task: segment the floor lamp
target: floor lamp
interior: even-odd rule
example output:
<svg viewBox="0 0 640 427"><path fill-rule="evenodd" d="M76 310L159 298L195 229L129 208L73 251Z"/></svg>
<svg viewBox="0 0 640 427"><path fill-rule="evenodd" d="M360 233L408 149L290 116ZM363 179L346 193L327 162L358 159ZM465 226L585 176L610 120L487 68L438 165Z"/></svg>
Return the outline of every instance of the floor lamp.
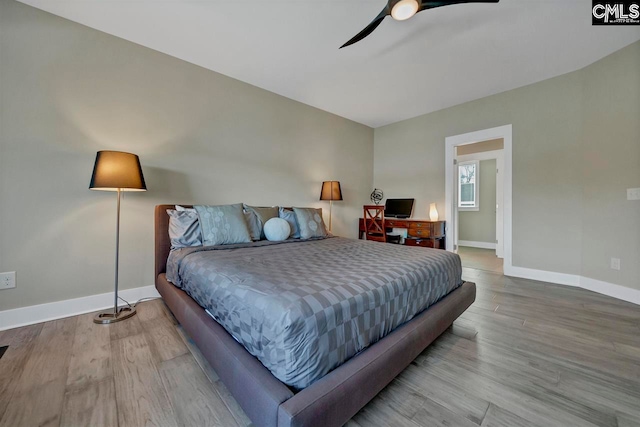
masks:
<svg viewBox="0 0 640 427"><path fill-rule="evenodd" d="M325 181L322 186L320 200L329 200L330 202L329 232L333 231L332 230L332 202L335 200L343 200L340 183L339 181Z"/></svg>
<svg viewBox="0 0 640 427"><path fill-rule="evenodd" d="M116 248L115 257L115 284L114 309L97 314L94 318L94 323L107 324L122 321L136 314L135 307L127 306L118 309L118 276L119 254L120 215L121 191L146 191L146 186L138 156L134 154L115 151L98 151L96 157L89 189L94 190L117 192Z"/></svg>

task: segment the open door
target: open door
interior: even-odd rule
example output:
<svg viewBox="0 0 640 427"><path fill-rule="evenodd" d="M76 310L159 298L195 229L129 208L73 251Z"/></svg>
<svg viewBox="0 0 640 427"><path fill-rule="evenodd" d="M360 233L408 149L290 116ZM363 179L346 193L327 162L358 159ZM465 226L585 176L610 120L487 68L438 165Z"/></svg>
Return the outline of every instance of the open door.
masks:
<svg viewBox="0 0 640 427"><path fill-rule="evenodd" d="M459 220L458 199L458 185L453 185L453 204L452 208L453 218L453 225L452 229L453 235L453 248L451 249L454 253L458 253ZM457 159L453 159L453 179L456 184L458 180L459 169L458 171L458 163Z"/></svg>
<svg viewBox="0 0 640 427"><path fill-rule="evenodd" d="M504 258L504 156L502 152L496 159L496 256L499 258Z"/></svg>

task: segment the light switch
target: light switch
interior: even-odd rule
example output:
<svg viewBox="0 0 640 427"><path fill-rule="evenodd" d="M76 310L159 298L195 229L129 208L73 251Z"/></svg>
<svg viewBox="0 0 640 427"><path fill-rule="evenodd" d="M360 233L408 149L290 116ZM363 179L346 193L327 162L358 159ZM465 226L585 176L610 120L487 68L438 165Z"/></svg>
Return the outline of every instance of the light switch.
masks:
<svg viewBox="0 0 640 427"><path fill-rule="evenodd" d="M631 189L627 189L627 200L640 200L640 188L629 188Z"/></svg>

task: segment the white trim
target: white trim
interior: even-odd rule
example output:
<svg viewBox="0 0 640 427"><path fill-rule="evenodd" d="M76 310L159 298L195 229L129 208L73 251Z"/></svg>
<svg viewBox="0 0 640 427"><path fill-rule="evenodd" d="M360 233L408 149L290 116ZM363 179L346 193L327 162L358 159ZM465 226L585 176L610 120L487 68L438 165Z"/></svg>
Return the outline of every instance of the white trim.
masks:
<svg viewBox="0 0 640 427"><path fill-rule="evenodd" d="M563 285L581 288L635 304L640 305L640 290L630 288L598 280L582 276L520 267L512 266L504 269L504 275L512 277L522 278Z"/></svg>
<svg viewBox="0 0 640 427"><path fill-rule="evenodd" d="M512 137L513 131L512 124L460 135L447 137L445 141L445 218L447 224L446 247L450 252L454 250L454 239L451 223L454 213L454 170L455 146L465 145L488 140L502 138L504 142L503 151L504 164L503 169L504 176L503 199L503 229L504 265L508 270L512 265Z"/></svg>
<svg viewBox="0 0 640 427"><path fill-rule="evenodd" d="M581 277L580 282L580 287L589 290L616 298L625 301L640 305L640 290L630 288L597 280L595 279L585 277Z"/></svg>
<svg viewBox="0 0 640 427"><path fill-rule="evenodd" d="M474 241L458 240L458 246L470 247L484 249L490 249L495 250L497 245L496 243L484 242Z"/></svg>
<svg viewBox="0 0 640 427"><path fill-rule="evenodd" d="M110 308L113 302L113 292L96 295L26 307L8 310L0 311L0 331L87 313ZM508 267L504 266L504 276L522 278L582 288L625 301L640 305L640 290L634 289L581 276L512 266ZM154 286L148 286L119 291L121 296L132 303L140 299L148 297L160 297ZM470 243L483 243L481 242L466 242Z"/></svg>
<svg viewBox="0 0 640 427"><path fill-rule="evenodd" d="M91 312L112 308L113 304L114 292L101 294L43 304L7 310L0 311L0 331L33 324L54 320ZM120 290L119 295L131 303L133 303L140 299L148 297L161 297L153 285L124 290Z"/></svg>
<svg viewBox="0 0 640 427"><path fill-rule="evenodd" d="M522 278L563 285L578 287L580 282L580 276L576 275L533 269L523 267L511 266L507 267L506 264L503 269L505 277L506 276Z"/></svg>

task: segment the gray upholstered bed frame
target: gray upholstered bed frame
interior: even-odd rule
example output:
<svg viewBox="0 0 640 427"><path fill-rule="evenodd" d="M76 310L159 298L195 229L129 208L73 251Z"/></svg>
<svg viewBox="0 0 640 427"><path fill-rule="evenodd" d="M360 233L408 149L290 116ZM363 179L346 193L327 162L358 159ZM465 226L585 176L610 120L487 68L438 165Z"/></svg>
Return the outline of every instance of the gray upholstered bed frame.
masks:
<svg viewBox="0 0 640 427"><path fill-rule="evenodd" d="M155 209L155 263L156 287L169 308L201 351L248 416L257 427L321 426L326 427L342 425L363 407L404 369L418 355L459 317L475 300L475 283L467 282L437 303L394 331L389 335L300 392L295 393L277 379L255 358L240 345L193 300L184 292L168 282L165 275L167 258L170 250L167 209L171 209L175 205L158 205Z"/></svg>

